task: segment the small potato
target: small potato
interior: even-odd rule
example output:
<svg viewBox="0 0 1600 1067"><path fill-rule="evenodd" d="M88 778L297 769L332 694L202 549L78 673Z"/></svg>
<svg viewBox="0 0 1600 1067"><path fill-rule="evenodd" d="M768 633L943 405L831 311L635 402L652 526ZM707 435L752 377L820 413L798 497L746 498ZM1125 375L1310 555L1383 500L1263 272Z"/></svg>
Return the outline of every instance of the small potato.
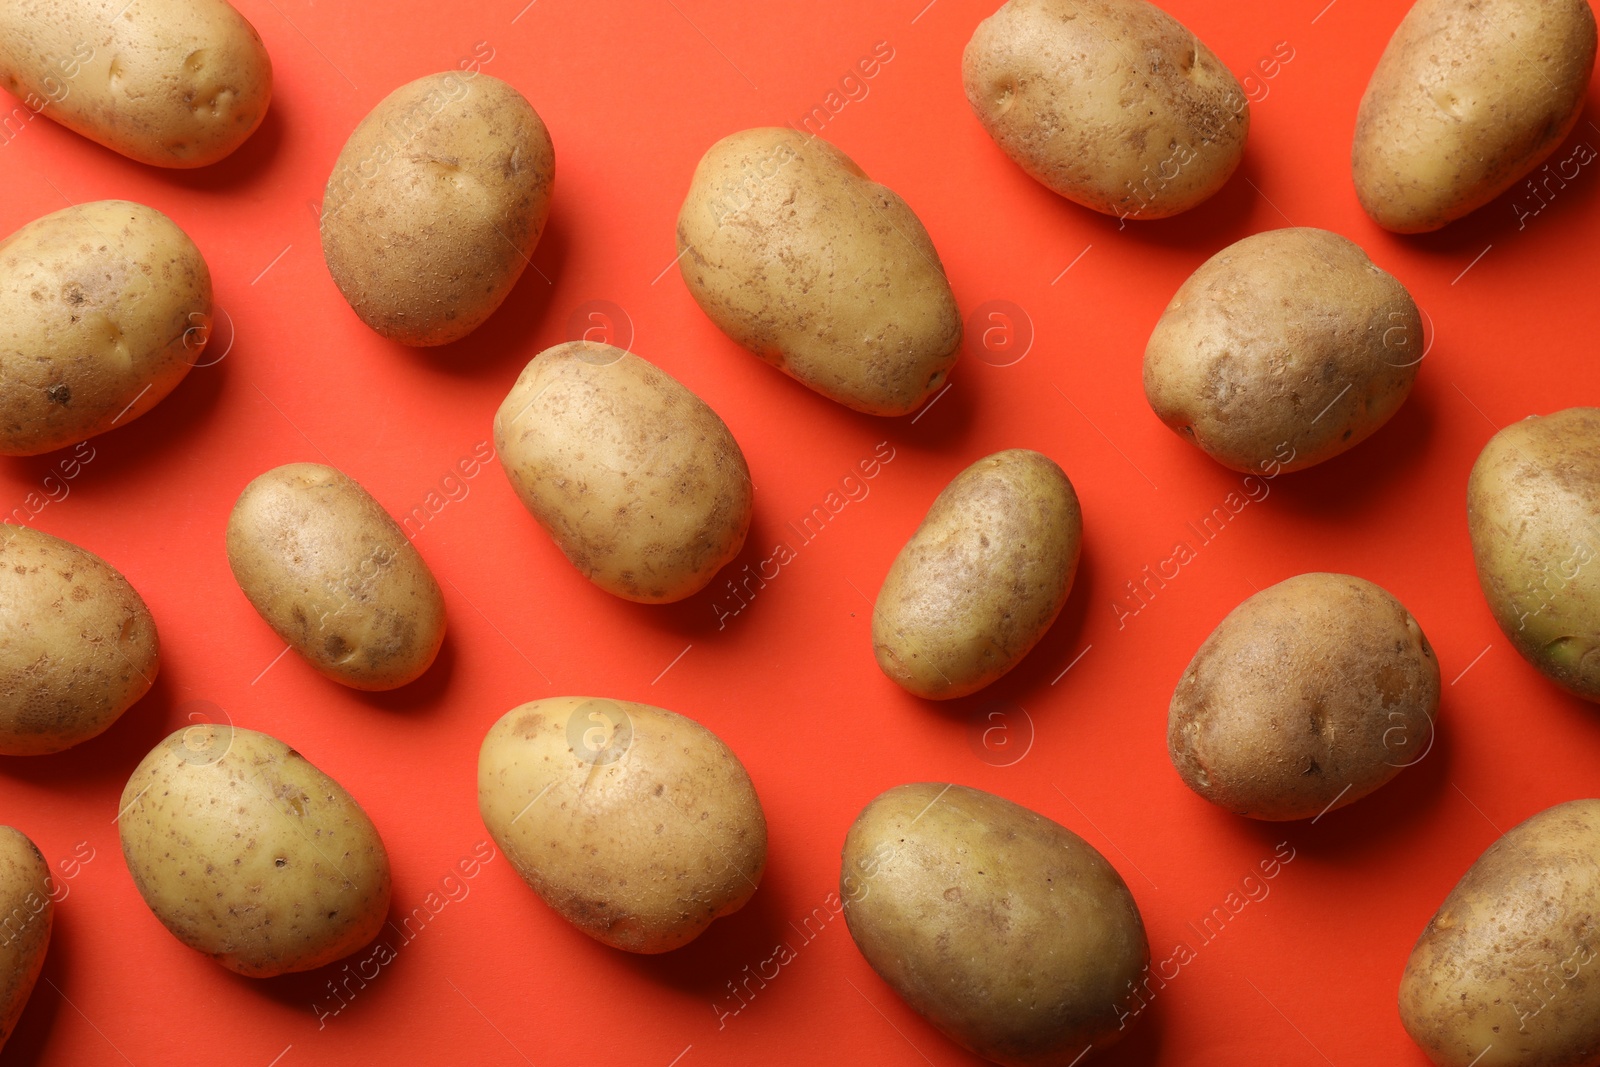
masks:
<svg viewBox="0 0 1600 1067"><path fill-rule="evenodd" d="M1434 231L1489 203L1537 167L1559 146L1578 121L1596 56L1596 23L1588 0L1417 0L1390 40L1360 102L1352 155L1355 188L1363 208L1380 225L1397 233Z"/></svg>
<svg viewBox="0 0 1600 1067"><path fill-rule="evenodd" d="M962 697L986 686L1015 667L1052 625L1068 598L1080 553L1083 521L1075 491L1061 468L1039 452L1018 449L992 454L962 471L937 497L923 521L895 559L878 594L871 626L876 659L884 673L911 693L931 700Z"/></svg>
<svg viewBox="0 0 1600 1067"><path fill-rule="evenodd" d="M1407 399L1424 353L1421 317L1408 291L1395 279L1375 266L1358 246L1337 234L1311 228L1291 228L1257 234L1230 245L1200 266L1182 285L1157 324L1144 354L1144 386L1151 408L1165 424L1224 465L1241 472L1275 474L1307 468L1347 451L1377 431Z"/></svg>
<svg viewBox="0 0 1600 1067"><path fill-rule="evenodd" d="M676 601L700 591L742 549L752 516L752 487L747 464L737 442L715 412L674 378L642 358L609 345L578 341L549 348L528 364L498 410L493 424L497 455L518 497L578 570L603 590L643 604Z"/></svg>
<svg viewBox="0 0 1600 1067"><path fill-rule="evenodd" d="M482 73L450 71L412 81L389 94L358 125L341 151L327 185L321 219L323 253L334 281L361 320L384 337L411 346L442 345L461 339L481 325L503 302L529 264L548 217L554 173L553 145L544 124L527 100L509 84Z"/></svg>
<svg viewBox="0 0 1600 1067"><path fill-rule="evenodd" d="M711 147L698 164L678 220L679 266L687 288L711 321L737 343L822 395L863 413L894 416L913 412L942 387L960 352L961 316L933 243L912 209L888 187L872 182L848 156L827 142L789 129L763 128L732 134Z"/></svg>
<svg viewBox="0 0 1600 1067"><path fill-rule="evenodd" d="M1247 599L1226 617L1201 646L1176 687L1169 710L1168 754L1185 783L1202 797L1237 814L1264 820L1292 820L1315 817L1368 796L1430 750L1440 695L1440 670L1434 652L1416 621L1395 598L1374 583L1343 574L1309 573L1285 580Z"/></svg>
<svg viewBox="0 0 1600 1067"><path fill-rule="evenodd" d="M154 621L142 598L118 571L94 554L68 542L26 527L7 524L0 526L0 755L35 755L59 752L101 734L149 690L159 670L159 641Z"/></svg>
<svg viewBox="0 0 1600 1067"><path fill-rule="evenodd" d="M297 462L272 469L253 480L240 495L229 518L226 538L229 564L241 590L276 633L320 672L343 685L362 690L391 690L415 680L430 667L445 637L445 614L442 594L428 567L397 524L359 483L331 467Z"/></svg>
<svg viewBox="0 0 1600 1067"><path fill-rule="evenodd" d="M18 1021L41 972L47 953L53 925L54 901L51 891L49 867L36 846L27 836L10 826L0 826L0 1050L6 1044Z"/></svg>
<svg viewBox="0 0 1600 1067"><path fill-rule="evenodd" d="M52 451L129 423L151 409L185 378L210 337L213 286L205 260L186 233L158 210L126 201L99 201L69 207L31 222L0 242L0 378L7 384L0 392L0 455L26 456Z"/></svg>
<svg viewBox="0 0 1600 1067"><path fill-rule="evenodd" d="M479 809L489 833L535 892L564 919L603 944L637 953L664 953L694 940L716 919L739 910L755 892L765 866L767 830L763 811L748 774L733 752L709 730L688 718L644 704L589 697L559 697L530 702L513 709L491 727L481 747L478 778Z"/></svg>

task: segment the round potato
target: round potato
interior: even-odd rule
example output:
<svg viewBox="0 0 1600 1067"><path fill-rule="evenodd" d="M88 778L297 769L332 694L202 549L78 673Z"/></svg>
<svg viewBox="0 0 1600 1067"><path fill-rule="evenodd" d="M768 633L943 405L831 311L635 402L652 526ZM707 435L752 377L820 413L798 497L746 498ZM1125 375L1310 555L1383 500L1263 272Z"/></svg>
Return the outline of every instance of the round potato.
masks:
<svg viewBox="0 0 1600 1067"><path fill-rule="evenodd" d="M871 181L849 157L827 142L789 129L763 128L734 133L715 144L699 162L678 219L679 266L687 288L711 321L734 341L818 393L855 410L876 415L904 415L916 410L943 385L959 354L962 331L960 313L933 243L912 209L890 189Z"/></svg>
<svg viewBox="0 0 1600 1067"><path fill-rule="evenodd" d="M343 685L362 690L390 690L415 680L432 664L445 636L445 614L442 593L423 559L396 523L359 483L331 467L297 462L272 469L245 486L229 517L226 539L229 564L241 590L276 633L320 672Z"/></svg>
<svg viewBox="0 0 1600 1067"><path fill-rule="evenodd" d="M603 944L637 953L664 953L692 941L716 919L741 909L756 890L765 866L767 830L761 805L745 768L721 739L691 719L645 704L588 697L561 697L530 702L511 710L490 728L480 751L478 782L479 810L492 837L535 892L564 919Z"/></svg>
<svg viewBox="0 0 1600 1067"><path fill-rule="evenodd" d="M530 262L549 215L555 156L547 128L527 100L509 84L482 73L450 71L421 78L394 90L361 121L341 151L328 182L320 221L324 257L335 283L361 320L384 337L411 346L436 346L456 341L475 330L502 304Z"/></svg>
<svg viewBox="0 0 1600 1067"><path fill-rule="evenodd" d="M547 349L528 364L496 413L494 428L497 455L518 497L578 570L603 590L643 604L676 601L698 592L742 549L751 520L753 491L746 461L735 439L715 412L674 378L640 357L607 345L577 340Z"/></svg>
<svg viewBox="0 0 1600 1067"><path fill-rule="evenodd" d="M1227 467L1244 472L1274 474L1303 469L1343 453L1376 432L1405 402L1424 354L1421 316L1407 290L1395 279L1375 266L1358 246L1337 234L1311 228L1290 228L1252 235L1215 254L1185 281L1160 318L1147 345L1144 364L1145 395L1162 422Z"/></svg>
<svg viewBox="0 0 1600 1067"><path fill-rule="evenodd" d="M7 1044L41 972L47 953L53 925L54 901L51 889L49 868L39 850L27 836L10 826L0 826L0 1050Z"/></svg>
<svg viewBox="0 0 1600 1067"><path fill-rule="evenodd" d="M962 697L986 686L1015 667L1051 627L1068 598L1080 554L1083 521L1075 490L1058 464L1038 452L1018 449L991 454L962 471L940 494L915 532L894 560L878 594L872 622L874 653L882 672L913 694L930 700Z"/></svg>
<svg viewBox="0 0 1600 1067"><path fill-rule="evenodd" d="M200 251L178 226L156 209L125 201L99 201L72 206L33 221L0 242L0 377L7 383L0 395L0 455L36 455L67 446L133 421L166 397L188 373L210 337L212 292L210 273Z"/></svg>

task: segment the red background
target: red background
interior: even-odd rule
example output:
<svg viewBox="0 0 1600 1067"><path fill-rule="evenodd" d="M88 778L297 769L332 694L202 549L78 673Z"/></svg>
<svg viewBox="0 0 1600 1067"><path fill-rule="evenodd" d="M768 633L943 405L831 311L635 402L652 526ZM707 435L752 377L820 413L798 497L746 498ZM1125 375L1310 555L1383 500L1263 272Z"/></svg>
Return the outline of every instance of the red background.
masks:
<svg viewBox="0 0 1600 1067"><path fill-rule="evenodd" d="M835 891L844 830L871 796L906 780L950 780L997 792L1070 826L1107 855L1138 897L1158 960L1181 938L1196 950L1111 1063L1423 1064L1395 1016L1395 987L1412 942L1448 889L1499 832L1553 803L1596 793L1597 709L1557 692L1508 648L1476 589L1463 498L1470 463L1498 426L1596 398L1594 229L1600 176L1588 166L1537 214L1520 219L1513 194L1433 237L1385 234L1359 211L1348 156L1358 99L1405 0L1299 0L1269 5L1173 0L1165 4L1250 83L1253 126L1243 169L1216 198L1183 217L1125 227L1053 196L1006 160L967 110L958 73L961 47L995 0L751 4L710 0L585 3L239 0L276 64L275 101L262 129L231 159L194 174L142 167L40 118L0 147L0 233L74 202L125 197L161 208L189 232L209 259L221 309L216 365L199 368L147 417L92 441L95 457L31 523L104 555L140 589L160 624L164 662L155 690L101 738L56 757L0 760L0 817L34 838L67 886L46 968L6 1055L20 1063L631 1063L973 1064L877 980L836 918L808 941L799 923ZM339 969L261 982L233 976L172 940L142 904L124 868L113 820L124 780L148 748L194 713L268 731L292 744L351 791L376 821L395 863L394 915L411 912L487 837L475 805L476 754L486 728L516 703L572 692L646 701L698 718L738 751L761 793L770 825L770 867L753 903L678 953L642 959L608 949L563 924L496 857L336 1017L316 1018ZM477 445L524 362L575 332L569 320L588 301L611 301L632 322L634 350L670 371L720 412L744 447L757 485L755 527L736 569L766 558L785 531L887 440L896 458L739 614L717 628L720 585L671 608L633 605L599 592L569 567L491 463L421 528L415 543L444 586L451 631L436 667L392 695L361 695L324 680L282 646L234 586L223 553L224 519L243 484L273 464L314 459L340 466L398 516L423 502ZM965 313L992 299L1014 303L1033 345L1009 367L970 341L948 392L915 421L863 417L814 395L736 348L703 318L671 264L676 211L701 152L729 131L797 121L882 41L895 54L822 132L905 198L933 235ZM1123 626L1113 604L1241 482L1157 423L1142 395L1139 361L1152 324L1185 276L1228 242L1292 222L1342 232L1407 284L1437 331L1412 397L1387 427L1344 458L1275 481ZM1412 609L1438 651L1446 683L1436 744L1379 794L1314 824L1260 825L1214 809L1183 786L1165 756L1166 703L1183 666L1224 613L1258 588L1305 570L1347 571L1381 583ZM367 331L341 299L321 261L315 209L338 149L359 119L397 84L469 60L481 41L494 53L482 69L520 88L550 126L558 157L553 216L530 270L500 312L468 340L441 350L406 350ZM1064 616L1022 666L982 695L945 705L917 702L879 674L869 649L869 602L894 555L945 481L982 454L1019 445L1051 454L1075 481L1086 517L1084 560ZM1296 858L1208 944L1191 931L1283 842ZM40 488L63 454L0 462L0 503L12 509ZM727 990L786 939L796 956L736 1016ZM1584 119L1553 159L1599 141L1592 91Z"/></svg>

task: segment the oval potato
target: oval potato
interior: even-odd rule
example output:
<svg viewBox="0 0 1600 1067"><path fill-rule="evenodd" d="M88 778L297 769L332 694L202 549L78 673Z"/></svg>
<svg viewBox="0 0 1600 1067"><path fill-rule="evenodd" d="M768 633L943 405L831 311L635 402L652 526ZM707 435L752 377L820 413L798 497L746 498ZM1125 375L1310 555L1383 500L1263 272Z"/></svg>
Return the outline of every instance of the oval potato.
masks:
<svg viewBox="0 0 1600 1067"><path fill-rule="evenodd" d="M0 1050L9 1040L41 972L47 954L53 926L54 906L48 865L36 846L27 836L10 826L0 826Z"/></svg>

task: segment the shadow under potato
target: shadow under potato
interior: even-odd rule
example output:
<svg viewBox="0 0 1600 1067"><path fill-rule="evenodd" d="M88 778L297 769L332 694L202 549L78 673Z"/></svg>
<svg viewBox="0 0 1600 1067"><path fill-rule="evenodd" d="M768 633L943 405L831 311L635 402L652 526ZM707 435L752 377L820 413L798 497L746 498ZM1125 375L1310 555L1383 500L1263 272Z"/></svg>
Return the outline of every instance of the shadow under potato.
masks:
<svg viewBox="0 0 1600 1067"><path fill-rule="evenodd" d="M92 789L98 786L115 786L117 797L140 760L164 738L186 723L174 709L181 704L164 672L158 673L149 691L100 735L57 754L29 756L0 756L0 777L28 782L41 787L69 787L75 791ZM106 811L108 822L117 812ZM26 834L29 827L19 826Z"/></svg>

